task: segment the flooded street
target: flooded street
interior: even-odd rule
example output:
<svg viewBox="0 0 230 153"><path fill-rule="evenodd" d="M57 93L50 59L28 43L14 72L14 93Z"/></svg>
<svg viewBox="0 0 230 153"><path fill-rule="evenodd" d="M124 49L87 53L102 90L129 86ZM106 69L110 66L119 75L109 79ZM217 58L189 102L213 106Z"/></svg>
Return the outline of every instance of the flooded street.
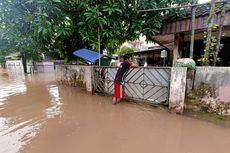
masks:
<svg viewBox="0 0 230 153"><path fill-rule="evenodd" d="M211 123L177 115L172 115L163 110L145 107L128 103L122 103L115 106L111 105L111 97L105 97L94 95L87 95L83 90L76 88L58 85L55 81L55 74L19 75L9 74L1 70L0 73L0 153L96 153L192 153L230 153L230 128L224 127Z"/></svg>

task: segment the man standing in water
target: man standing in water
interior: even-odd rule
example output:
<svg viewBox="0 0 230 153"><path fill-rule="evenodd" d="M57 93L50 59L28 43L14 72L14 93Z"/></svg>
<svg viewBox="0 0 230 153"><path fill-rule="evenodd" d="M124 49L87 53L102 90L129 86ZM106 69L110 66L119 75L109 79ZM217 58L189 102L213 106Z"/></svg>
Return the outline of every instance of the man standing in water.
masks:
<svg viewBox="0 0 230 153"><path fill-rule="evenodd" d="M134 67L138 67L138 65L134 64L132 64L129 60L128 61L129 57L125 55L121 55L120 57L120 61L121 63L119 68L115 77L114 84L114 88L113 103L114 105L120 102L124 95L124 83L127 73L129 69L129 68Z"/></svg>

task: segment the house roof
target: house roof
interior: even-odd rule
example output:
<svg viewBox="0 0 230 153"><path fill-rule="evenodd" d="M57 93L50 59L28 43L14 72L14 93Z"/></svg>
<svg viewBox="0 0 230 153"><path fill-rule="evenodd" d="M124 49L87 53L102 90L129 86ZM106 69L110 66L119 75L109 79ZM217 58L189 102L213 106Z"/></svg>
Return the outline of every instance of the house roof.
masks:
<svg viewBox="0 0 230 153"><path fill-rule="evenodd" d="M156 53L165 49L165 47L159 46L154 46L156 47L152 47L147 50L143 50L134 52L132 53L128 53L131 55L137 55L149 53Z"/></svg>
<svg viewBox="0 0 230 153"><path fill-rule="evenodd" d="M170 18L163 22L162 28L160 34L160 35L171 34L190 31L191 17L191 13L190 11L186 13L188 14L183 16L182 15L178 16L179 15ZM210 7L205 7L208 5L206 4L198 7L196 13L195 26L195 30L198 30L207 28L208 24L208 20ZM229 2L217 3L217 7L219 8L216 14L216 16L214 16L214 24L215 24L219 25L221 17L220 9L221 11L225 5L226 7L226 9L224 21L224 27L230 27L230 0Z"/></svg>
<svg viewBox="0 0 230 153"><path fill-rule="evenodd" d="M163 46L169 49L169 50L173 50L174 46L174 34L179 33L188 33L191 29L190 30L191 18L191 7L190 9L186 9L182 14L175 14L164 20L161 31L158 35L155 35L151 37L154 41L158 42ZM196 12L195 27L196 33L203 33L203 30L207 28L208 24L208 20L210 8L210 3L208 4L201 5L197 7ZM225 13L224 23L224 27L230 27L230 1L227 2L220 2L216 3L217 11L216 15L217 14L214 18L214 23L218 25L219 25L220 21L221 15L220 11L225 7L226 12Z"/></svg>
<svg viewBox="0 0 230 153"><path fill-rule="evenodd" d="M179 13L173 14L167 18L162 22L166 23L173 22L183 20L189 18L193 17L192 16L191 12L191 8L187 8L186 10L181 10L181 12ZM205 4L198 6L197 5L196 12L196 18L201 16L205 16L209 15L211 6L210 3L205 3ZM226 2L220 2L215 5L217 9L216 8L217 13L216 11L217 15L221 10L223 10L224 7L226 11L230 11L230 1L228 2L224 1Z"/></svg>

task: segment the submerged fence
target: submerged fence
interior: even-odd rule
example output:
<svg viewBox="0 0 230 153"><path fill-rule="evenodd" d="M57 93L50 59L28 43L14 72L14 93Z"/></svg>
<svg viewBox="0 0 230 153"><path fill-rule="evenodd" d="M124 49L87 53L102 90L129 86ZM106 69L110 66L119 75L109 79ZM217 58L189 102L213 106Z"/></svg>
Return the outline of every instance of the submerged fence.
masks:
<svg viewBox="0 0 230 153"><path fill-rule="evenodd" d="M186 82L186 76L187 70L186 68L166 67L138 67L140 68L129 69L125 82L125 96L131 99L147 102L153 104L165 104L169 106L169 108L178 112L183 112L185 94ZM117 72L118 68L116 67L105 67L91 66L69 65L58 65L56 69L56 79L60 84L64 84L70 86L77 86L84 87L88 93L99 92L109 94L113 94L114 90L113 82Z"/></svg>

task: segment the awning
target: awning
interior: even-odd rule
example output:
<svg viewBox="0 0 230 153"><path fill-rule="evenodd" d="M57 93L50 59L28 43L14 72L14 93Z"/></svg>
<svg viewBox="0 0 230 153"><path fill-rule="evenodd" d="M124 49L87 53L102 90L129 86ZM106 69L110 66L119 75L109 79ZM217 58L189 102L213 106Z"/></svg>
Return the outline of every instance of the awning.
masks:
<svg viewBox="0 0 230 153"><path fill-rule="evenodd" d="M90 62L95 63L97 59L98 61L99 57L99 53L91 50L85 49L78 49L80 50L76 50L76 51L72 53L76 56L82 58ZM101 58L105 55L102 54L100 54L100 58Z"/></svg>
<svg viewBox="0 0 230 153"><path fill-rule="evenodd" d="M167 48L172 51L174 48L174 34L169 34L165 35L158 35L150 37L154 40L154 41L162 46L165 46L163 47Z"/></svg>

